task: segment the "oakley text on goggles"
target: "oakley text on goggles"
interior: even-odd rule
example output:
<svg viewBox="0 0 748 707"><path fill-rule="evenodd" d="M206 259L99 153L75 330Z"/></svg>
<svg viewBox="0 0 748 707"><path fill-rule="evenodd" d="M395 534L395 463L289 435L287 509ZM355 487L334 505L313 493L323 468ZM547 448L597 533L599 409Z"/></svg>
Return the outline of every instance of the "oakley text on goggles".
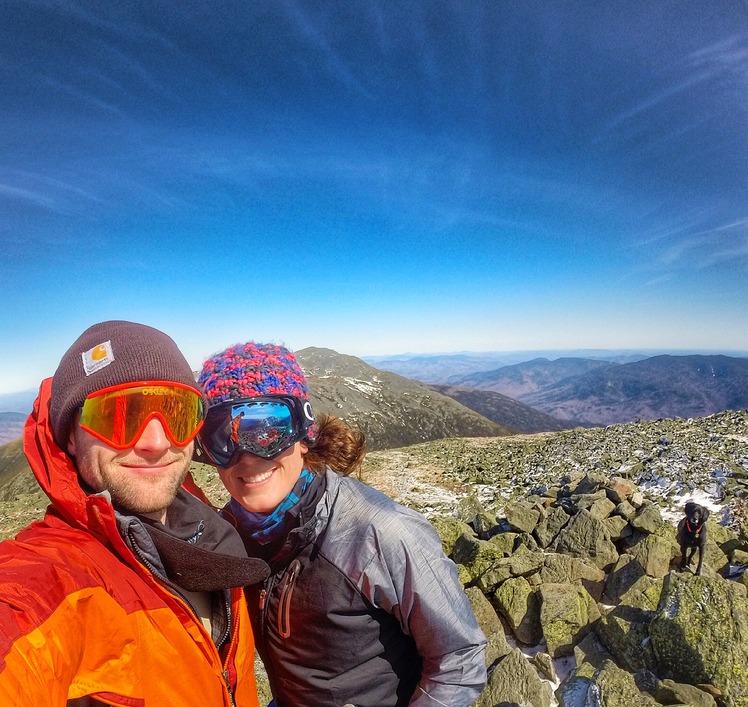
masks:
<svg viewBox="0 0 748 707"><path fill-rule="evenodd" d="M204 425L198 437L200 450L211 464L222 467L230 466L237 455L245 451L266 459L273 458L304 438L314 422L311 403L292 396L269 395L223 402L209 408Z"/></svg>
<svg viewBox="0 0 748 707"><path fill-rule="evenodd" d="M155 417L160 421L171 442L180 447L187 445L196 435L203 423L203 405L201 396L196 390L184 384L168 381L145 381L112 386L92 393L85 400L81 410L80 427L115 449L125 449L134 446L150 420Z"/></svg>

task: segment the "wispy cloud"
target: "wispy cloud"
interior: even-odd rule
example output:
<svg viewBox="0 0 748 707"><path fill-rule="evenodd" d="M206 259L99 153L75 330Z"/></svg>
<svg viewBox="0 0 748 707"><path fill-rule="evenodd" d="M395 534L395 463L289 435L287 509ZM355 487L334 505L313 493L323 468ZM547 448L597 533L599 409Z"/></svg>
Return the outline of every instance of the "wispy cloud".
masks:
<svg viewBox="0 0 748 707"><path fill-rule="evenodd" d="M743 218L723 225L682 236L662 252L659 260L663 265L671 267L685 267L703 269L726 263L748 265L748 218Z"/></svg>
<svg viewBox="0 0 748 707"><path fill-rule="evenodd" d="M341 53L334 48L323 32L313 21L300 4L288 1L284 5L288 11L288 15L304 38L324 55L328 67L336 78L355 90L370 100L375 100L370 92L361 82L343 59Z"/></svg>

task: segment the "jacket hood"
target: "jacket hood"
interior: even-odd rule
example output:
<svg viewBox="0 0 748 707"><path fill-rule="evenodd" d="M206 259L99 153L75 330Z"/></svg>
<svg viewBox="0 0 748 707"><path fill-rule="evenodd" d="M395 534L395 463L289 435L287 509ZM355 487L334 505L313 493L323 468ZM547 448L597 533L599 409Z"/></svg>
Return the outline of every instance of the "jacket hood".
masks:
<svg viewBox="0 0 748 707"><path fill-rule="evenodd" d="M78 473L72 458L55 443L50 425L49 408L52 378L43 380L31 414L26 421L24 429L23 446L25 454L36 479L56 510L67 522L76 527L88 528L88 520L87 501L91 500L80 486ZM99 502L106 503L102 497Z"/></svg>

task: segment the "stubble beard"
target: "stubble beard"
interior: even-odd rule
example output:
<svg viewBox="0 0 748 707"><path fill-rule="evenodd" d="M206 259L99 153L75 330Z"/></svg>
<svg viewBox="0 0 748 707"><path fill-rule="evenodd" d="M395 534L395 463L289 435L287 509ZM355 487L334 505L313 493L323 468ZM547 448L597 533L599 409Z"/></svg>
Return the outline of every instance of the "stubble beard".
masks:
<svg viewBox="0 0 748 707"><path fill-rule="evenodd" d="M110 495L114 506L120 509L138 514L151 514L163 511L170 506L189 469L189 459L178 455L170 454L158 463L171 466L168 470L156 476L141 475L127 467L124 462L132 464L133 460L128 458L111 460L102 465L99 459L95 458L95 454L89 452L78 460L78 467L82 477L87 480L95 478L100 482L94 486L94 491L107 491Z"/></svg>

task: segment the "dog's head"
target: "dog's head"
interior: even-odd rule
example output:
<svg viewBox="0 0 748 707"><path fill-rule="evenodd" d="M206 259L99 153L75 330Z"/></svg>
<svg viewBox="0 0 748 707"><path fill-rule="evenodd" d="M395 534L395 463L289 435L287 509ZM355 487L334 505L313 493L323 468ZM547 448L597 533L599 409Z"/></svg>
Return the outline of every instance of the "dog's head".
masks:
<svg viewBox="0 0 748 707"><path fill-rule="evenodd" d="M690 525L695 527L699 526L705 522L709 515L709 510L702 506L692 501L690 501L685 504L685 515Z"/></svg>

